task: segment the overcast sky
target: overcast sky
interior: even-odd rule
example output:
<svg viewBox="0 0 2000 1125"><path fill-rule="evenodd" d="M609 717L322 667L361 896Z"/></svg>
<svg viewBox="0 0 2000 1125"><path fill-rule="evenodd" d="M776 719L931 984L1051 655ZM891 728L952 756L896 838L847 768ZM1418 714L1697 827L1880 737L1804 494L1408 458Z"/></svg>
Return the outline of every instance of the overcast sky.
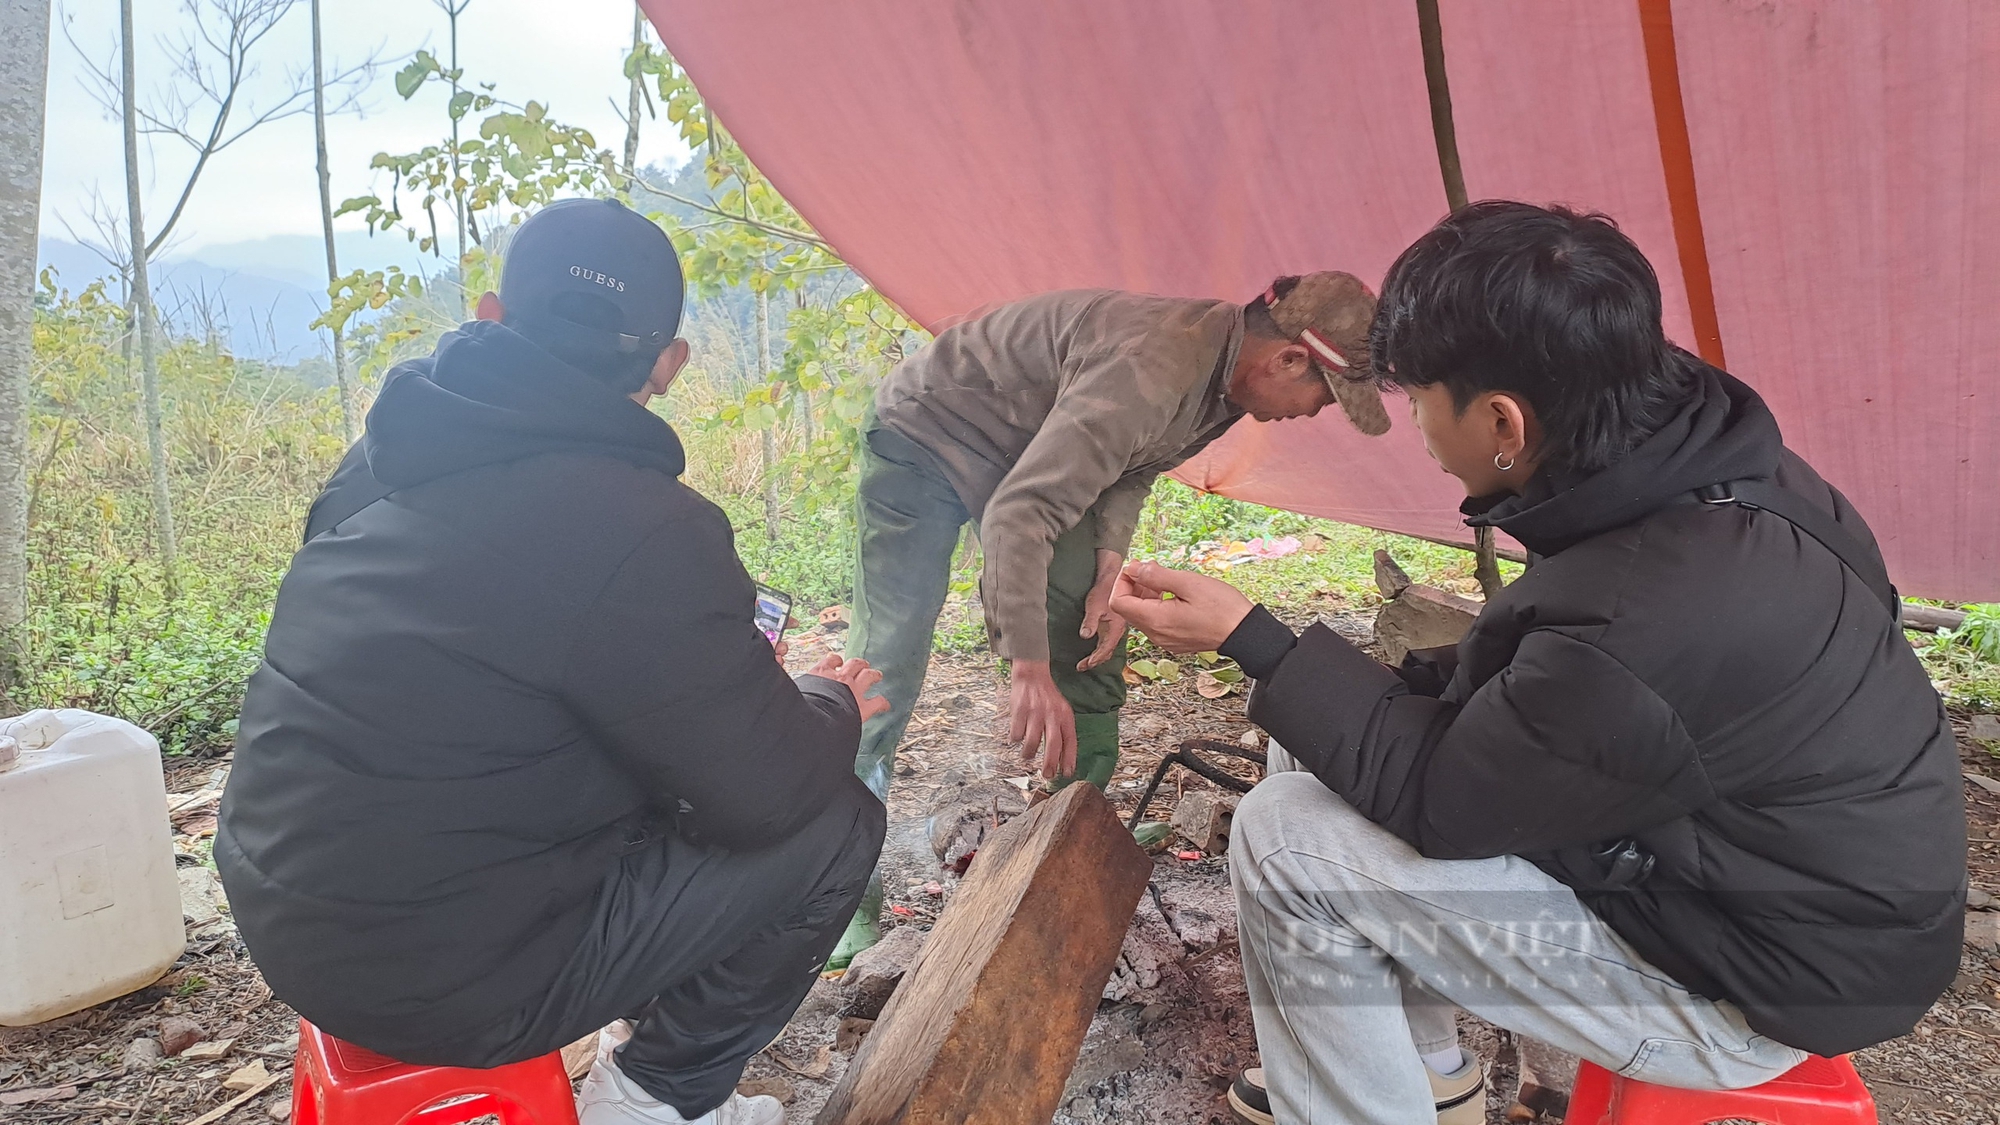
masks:
<svg viewBox="0 0 2000 1125"><path fill-rule="evenodd" d="M459 57L468 81L494 81L498 97L519 103L533 98L549 106L552 118L589 127L602 147L622 150L625 89L620 65L629 47L633 9L628 0L472 0L460 23ZM444 57L448 41L446 20L435 4L424 0L322 0L329 68L377 54L387 62L365 96L365 114L328 120L328 138L334 202L389 186L367 168L374 153L413 151L446 135L445 95L432 86L407 103L394 92L392 72L422 46ZM177 229L173 257L226 256L229 245L279 235L320 237L311 113L268 124L213 160ZM63 218L81 235L89 231L85 204L95 188L122 214L124 171L119 127L87 92L84 62L59 27L51 39L42 235L68 239ZM170 55L157 40L183 34L188 20L179 1L151 0L137 5L138 89L145 95L161 94L172 80ZM262 46L259 92L281 87L288 72L310 67L310 22L306 0L302 0ZM149 224L162 222L191 162L190 150L173 138L142 138ZM118 0L59 0L56 17L91 57L116 63ZM640 161L679 160L684 152L664 116L643 126ZM336 221L343 230L362 230L358 214Z"/></svg>

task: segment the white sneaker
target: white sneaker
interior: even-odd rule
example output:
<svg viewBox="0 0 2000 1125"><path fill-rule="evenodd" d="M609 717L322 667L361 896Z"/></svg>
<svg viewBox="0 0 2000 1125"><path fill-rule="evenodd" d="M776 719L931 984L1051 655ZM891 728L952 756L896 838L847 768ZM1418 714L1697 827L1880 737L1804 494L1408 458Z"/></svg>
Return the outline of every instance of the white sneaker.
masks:
<svg viewBox="0 0 2000 1125"><path fill-rule="evenodd" d="M597 1041L596 1060L605 1065L614 1065L614 1052L630 1039L634 1029L633 1024L627 1020L619 1019L600 1030Z"/></svg>
<svg viewBox="0 0 2000 1125"><path fill-rule="evenodd" d="M684 1117L675 1109L648 1094L621 1072L614 1061L601 1052L577 1094L579 1125L785 1125L784 1105L770 1096L744 1097L733 1093L723 1104L693 1120Z"/></svg>

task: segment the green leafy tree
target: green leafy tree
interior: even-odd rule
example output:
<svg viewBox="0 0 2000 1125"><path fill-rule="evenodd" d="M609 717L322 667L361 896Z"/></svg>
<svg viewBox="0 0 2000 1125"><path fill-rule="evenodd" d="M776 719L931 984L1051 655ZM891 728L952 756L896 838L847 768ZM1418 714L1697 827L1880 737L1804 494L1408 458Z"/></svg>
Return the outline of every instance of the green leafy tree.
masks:
<svg viewBox="0 0 2000 1125"><path fill-rule="evenodd" d="M673 236L696 295L714 295L740 286L752 291L764 309L775 294L792 298L779 361L760 360L756 377L736 402L723 405L709 424L770 432L783 422L796 423L806 440L803 452L788 467L766 457L766 494L771 496L776 475L788 469L801 475L799 497L812 505L848 489L858 426L876 382L921 336L921 330L870 285L815 287L809 281L849 273L847 265L754 165L718 122L683 69L662 49L642 42L629 54L627 77L648 77L670 123L701 162L708 194L702 199L649 183L631 194L658 196L693 214L693 222L660 213L655 216ZM767 535L776 536L776 514L767 503Z"/></svg>

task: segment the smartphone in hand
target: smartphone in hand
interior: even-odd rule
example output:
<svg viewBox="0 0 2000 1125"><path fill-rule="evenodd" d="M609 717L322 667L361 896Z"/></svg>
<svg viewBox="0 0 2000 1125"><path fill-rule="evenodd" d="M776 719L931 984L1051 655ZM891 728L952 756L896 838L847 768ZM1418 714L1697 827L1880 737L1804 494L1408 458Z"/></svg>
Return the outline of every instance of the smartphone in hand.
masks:
<svg viewBox="0 0 2000 1125"><path fill-rule="evenodd" d="M788 624L793 600L790 595L759 584L756 588L756 597L754 619L757 626L775 646L780 641Z"/></svg>

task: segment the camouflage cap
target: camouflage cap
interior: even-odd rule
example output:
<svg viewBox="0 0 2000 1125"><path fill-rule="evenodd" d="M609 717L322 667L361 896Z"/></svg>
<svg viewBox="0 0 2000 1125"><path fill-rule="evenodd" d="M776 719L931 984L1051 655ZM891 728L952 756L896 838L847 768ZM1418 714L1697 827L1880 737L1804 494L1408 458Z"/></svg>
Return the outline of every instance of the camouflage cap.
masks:
<svg viewBox="0 0 2000 1125"><path fill-rule="evenodd" d="M1368 336L1377 298L1361 280L1344 272L1324 271L1301 276L1282 297L1275 282L1264 296L1264 302L1278 331L1306 346L1349 420L1360 432L1373 436L1388 432L1390 420L1370 371Z"/></svg>

